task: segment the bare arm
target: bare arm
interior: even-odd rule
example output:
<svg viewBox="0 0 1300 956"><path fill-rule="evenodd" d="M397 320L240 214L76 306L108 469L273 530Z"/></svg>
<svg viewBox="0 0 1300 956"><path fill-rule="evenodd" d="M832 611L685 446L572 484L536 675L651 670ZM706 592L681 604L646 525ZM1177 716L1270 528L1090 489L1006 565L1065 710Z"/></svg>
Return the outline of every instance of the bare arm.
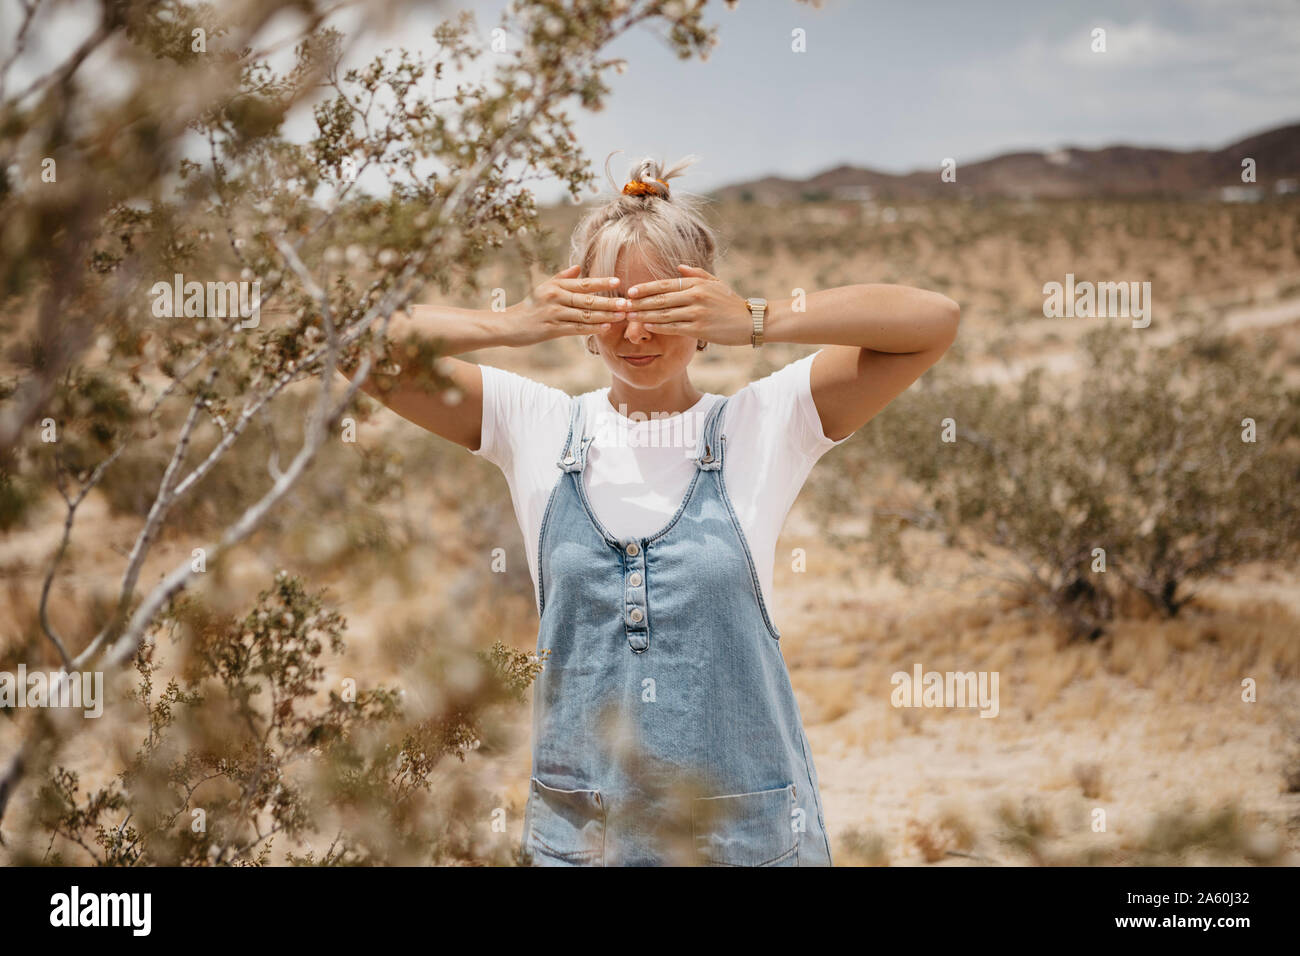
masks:
<svg viewBox="0 0 1300 956"><path fill-rule="evenodd" d="M439 364L442 371L454 384L457 394L455 402L449 402L443 391L422 386L417 369L403 367L394 380L385 383L372 373L362 385L362 390L414 424L472 450L477 450L481 443L482 397L482 372L477 364L449 356L482 348L511 344L506 314L433 305L416 305L407 312L395 312L390 322L389 337L397 344L394 351L399 367L403 365L403 343L421 339L441 344L444 355ZM350 378L353 370L340 368L341 373Z"/></svg>
<svg viewBox="0 0 1300 956"><path fill-rule="evenodd" d="M577 278L577 267L570 267L538 287L528 299L499 312L434 305L415 305L407 312L393 313L388 335L395 344L394 354L402 371L390 378L386 391L381 378L371 374L361 389L412 423L472 450L480 449L483 400L482 371L478 365L452 356L495 346L521 347L561 336L594 332L611 319L616 299L596 293L610 291L618 281L609 277ZM427 388L425 371L414 366L420 342L433 343L440 354L439 369L454 383L456 394L451 402L442 390ZM412 355L408 368L401 359ZM351 368L341 372L350 378Z"/></svg>
<svg viewBox="0 0 1300 956"><path fill-rule="evenodd" d="M893 284L858 284L808 294L802 311L795 312L793 299L769 301L764 324L764 341L824 345L811 368L811 390L826 436L837 441L866 423L940 358L955 339L960 316L958 303L939 293ZM644 282L627 290L631 301L626 314L654 333L689 335L728 345L748 346L751 338L752 319L744 298L704 269L680 265L681 278Z"/></svg>
<svg viewBox="0 0 1300 956"><path fill-rule="evenodd" d="M808 295L805 312L793 312L793 299L770 302L765 325L765 341L824 345L811 368L811 389L826 436L836 441L856 431L916 380L945 353L955 339L961 312L956 302L936 292L892 284L863 284L830 289Z"/></svg>

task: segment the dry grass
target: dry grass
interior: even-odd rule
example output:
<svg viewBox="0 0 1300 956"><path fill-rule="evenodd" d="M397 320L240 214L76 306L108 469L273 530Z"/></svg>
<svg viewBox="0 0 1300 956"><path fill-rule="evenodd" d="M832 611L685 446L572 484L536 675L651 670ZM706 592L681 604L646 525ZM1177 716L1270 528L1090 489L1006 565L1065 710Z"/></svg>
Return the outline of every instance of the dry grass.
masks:
<svg viewBox="0 0 1300 956"><path fill-rule="evenodd" d="M970 561L928 532L907 532L902 541L925 578L904 584L874 562L850 514L841 540L827 541L797 503L779 544L772 607L817 764L832 846L839 865L980 865L1001 863L1300 862L1300 591L1296 567L1246 567L1234 580L1205 582L1199 601L1173 621L1127 606L1109 635L1094 643L1070 643L1058 622L989 596L986 583L966 576ZM733 247L719 270L730 282L773 297L794 288L878 280L935 285L962 301L966 328L954 362L1070 351L1078 329L1041 320L1041 284L1065 275L1151 280L1169 293L1160 308L1167 317L1230 302L1266 304L1300 279L1298 220L1283 207L1233 208L1193 204L1090 204L964 206L919 203L888 224L864 207L796 225L802 214L738 207L718 210ZM336 468L305 489L278 518L276 529L249 542L213 583L212 596L237 609L281 566L331 590L349 622L347 656L331 662L330 679L399 682L420 641L462 640L484 648L497 638L526 649L537 635L532 589L504 481L491 466L386 414L377 414L361 432L367 448L396 452L407 494L337 514L329 510ZM92 632L97 602L110 598L135 524L92 495L81 518L82 533L55 588L54 621L66 635ZM59 515L52 499L0 544L0 659L12 659L25 644L52 661L32 627L40 570L56 544ZM890 676L919 662L926 670L997 672L1000 711L990 720L969 710L892 707ZM521 709L509 738L448 772L448 785L486 788L506 811L510 829L491 840L516 842L528 773L528 713ZM576 392L602 384L599 366L573 340L522 352L495 350L475 357ZM759 354L711 349L700 358L698 386L726 392L808 350L780 346ZM86 737L64 754L91 781L108 771L112 749ZM189 553L192 539L173 528L144 569L146 582ZM1275 360L1300 373L1300 328L1283 324ZM809 570L795 574L787 559L794 547L806 549ZM488 571L496 547L508 554L506 574ZM0 753L13 742L14 721L2 721ZM572 210L552 214L561 238ZM1253 703L1243 699L1243 680L1256 689ZM866 501L888 489L864 488Z"/></svg>

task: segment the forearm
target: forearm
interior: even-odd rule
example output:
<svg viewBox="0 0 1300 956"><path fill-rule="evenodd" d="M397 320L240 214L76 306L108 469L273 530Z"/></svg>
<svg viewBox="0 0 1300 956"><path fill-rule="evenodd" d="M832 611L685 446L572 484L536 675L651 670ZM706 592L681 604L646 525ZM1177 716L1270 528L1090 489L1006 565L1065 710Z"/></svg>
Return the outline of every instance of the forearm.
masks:
<svg viewBox="0 0 1300 956"><path fill-rule="evenodd" d="M401 343L412 336L438 344L441 354L454 356L484 348L518 345L518 324L514 320L514 313L508 311L496 312L488 310L468 309L436 304L411 306L407 312L394 312L389 324L388 337L391 341Z"/></svg>
<svg viewBox="0 0 1300 956"><path fill-rule="evenodd" d="M885 353L912 353L947 347L955 337L960 311L956 302L939 293L900 285L874 283L839 287L812 293L805 297L806 309L796 312L794 299L769 300L764 325L764 342L855 346Z"/></svg>
<svg viewBox="0 0 1300 956"><path fill-rule="evenodd" d="M386 340L400 347L406 343L431 346L441 356L454 356L479 349L497 346L521 344L514 313L467 309L441 305L417 304L404 311L395 311L389 321ZM418 362L411 363L398 361L398 366L406 366L383 386L372 373L361 386L363 391L387 403L393 399L394 387L400 393L402 386L425 379L428 370ZM350 360L344 359L339 364L339 372L351 380L355 373L360 356L353 355ZM417 385L417 391L424 391Z"/></svg>

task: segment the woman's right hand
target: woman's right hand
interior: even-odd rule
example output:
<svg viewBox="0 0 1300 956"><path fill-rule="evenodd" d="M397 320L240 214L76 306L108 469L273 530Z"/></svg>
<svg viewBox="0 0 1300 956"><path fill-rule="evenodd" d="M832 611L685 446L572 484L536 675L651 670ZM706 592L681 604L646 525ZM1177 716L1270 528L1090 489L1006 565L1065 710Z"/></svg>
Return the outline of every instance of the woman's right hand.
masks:
<svg viewBox="0 0 1300 956"><path fill-rule="evenodd" d="M616 291L620 281L617 277L578 277L581 268L576 265L563 270L536 287L525 300L507 308L506 315L511 327L514 344L527 345L568 335L585 335L602 331L623 317L618 314L627 310L627 299L607 294Z"/></svg>

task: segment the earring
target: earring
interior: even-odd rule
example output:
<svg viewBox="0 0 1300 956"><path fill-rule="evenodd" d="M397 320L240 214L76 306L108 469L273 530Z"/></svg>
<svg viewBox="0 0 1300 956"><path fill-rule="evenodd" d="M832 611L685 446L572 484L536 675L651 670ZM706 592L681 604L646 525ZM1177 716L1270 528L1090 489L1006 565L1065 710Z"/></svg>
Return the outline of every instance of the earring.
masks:
<svg viewBox="0 0 1300 956"><path fill-rule="evenodd" d="M703 340L698 340L696 348L697 351L703 351L707 347L708 343Z"/></svg>
<svg viewBox="0 0 1300 956"><path fill-rule="evenodd" d="M585 339L585 345L586 349L590 354L597 355L599 354L599 350L592 347L594 335L588 335Z"/></svg>

